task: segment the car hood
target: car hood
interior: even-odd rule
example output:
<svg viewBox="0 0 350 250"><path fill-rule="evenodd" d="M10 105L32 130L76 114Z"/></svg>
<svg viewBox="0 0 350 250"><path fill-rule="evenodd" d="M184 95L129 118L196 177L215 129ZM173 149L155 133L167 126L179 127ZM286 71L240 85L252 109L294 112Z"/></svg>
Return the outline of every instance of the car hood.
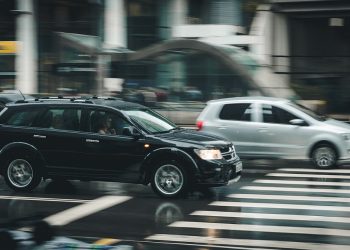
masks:
<svg viewBox="0 0 350 250"><path fill-rule="evenodd" d="M183 130L178 130L163 134L157 134L156 137L160 139L179 142L192 144L199 145L207 147L213 146L214 147L226 147L232 144L232 143L220 137L193 130L185 129L181 129Z"/></svg>
<svg viewBox="0 0 350 250"><path fill-rule="evenodd" d="M338 132L344 132L342 131L350 133L350 125L344 122L337 120L333 119L329 119L325 121L324 122L324 123L333 127L335 127L335 129L338 129L343 130Z"/></svg>

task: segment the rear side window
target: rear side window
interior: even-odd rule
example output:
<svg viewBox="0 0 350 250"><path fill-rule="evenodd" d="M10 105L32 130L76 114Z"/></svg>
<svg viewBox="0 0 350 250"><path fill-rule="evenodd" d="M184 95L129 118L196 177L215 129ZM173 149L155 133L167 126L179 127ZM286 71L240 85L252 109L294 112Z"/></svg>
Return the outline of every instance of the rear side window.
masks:
<svg viewBox="0 0 350 250"><path fill-rule="evenodd" d="M225 104L222 109L219 115L219 118L223 120L227 120L246 121L251 121L252 110L252 104L250 103L237 103L233 104Z"/></svg>
<svg viewBox="0 0 350 250"><path fill-rule="evenodd" d="M37 109L36 110L32 110L18 111L11 114L7 119L4 124L8 125L19 126L33 126L33 124L35 120L41 111L42 110Z"/></svg>
<svg viewBox="0 0 350 250"><path fill-rule="evenodd" d="M44 112L37 124L37 126L43 128L58 129L69 130L80 131L80 127L81 115L82 112L81 109L73 108L51 108Z"/></svg>

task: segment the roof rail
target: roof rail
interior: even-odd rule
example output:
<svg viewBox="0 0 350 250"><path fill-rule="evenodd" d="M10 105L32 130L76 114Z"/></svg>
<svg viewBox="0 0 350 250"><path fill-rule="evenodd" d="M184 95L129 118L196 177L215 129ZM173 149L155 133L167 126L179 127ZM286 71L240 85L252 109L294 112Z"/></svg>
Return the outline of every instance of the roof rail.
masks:
<svg viewBox="0 0 350 250"><path fill-rule="evenodd" d="M95 95L91 97L86 98L88 99L87 100L95 99L108 100L118 100L118 98L109 96L99 96Z"/></svg>
<svg viewBox="0 0 350 250"><path fill-rule="evenodd" d="M92 101L88 99L73 99L72 97L71 101L73 102L82 103L89 103L93 104L93 101Z"/></svg>
<svg viewBox="0 0 350 250"><path fill-rule="evenodd" d="M24 100L18 100L14 102L17 104L18 103L28 103L28 101Z"/></svg>

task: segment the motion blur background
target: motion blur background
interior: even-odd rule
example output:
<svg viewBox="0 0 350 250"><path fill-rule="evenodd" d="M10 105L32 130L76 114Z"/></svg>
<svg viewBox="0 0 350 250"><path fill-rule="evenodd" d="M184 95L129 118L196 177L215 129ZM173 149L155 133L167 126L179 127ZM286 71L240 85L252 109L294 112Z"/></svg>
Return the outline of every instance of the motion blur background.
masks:
<svg viewBox="0 0 350 250"><path fill-rule="evenodd" d="M302 100L313 109L333 114L348 114L350 102L350 1L340 0L73 0L0 0L0 89L20 89L24 94L41 95L85 95L90 94L111 95L150 106L160 110L179 123L192 123L206 101L219 98L252 95L263 95L289 98L295 100Z"/></svg>

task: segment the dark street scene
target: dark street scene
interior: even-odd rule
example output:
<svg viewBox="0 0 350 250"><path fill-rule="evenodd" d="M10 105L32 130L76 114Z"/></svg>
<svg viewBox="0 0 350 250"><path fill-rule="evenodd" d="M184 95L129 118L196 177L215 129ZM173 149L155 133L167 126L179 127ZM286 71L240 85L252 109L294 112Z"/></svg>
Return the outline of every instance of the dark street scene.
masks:
<svg viewBox="0 0 350 250"><path fill-rule="evenodd" d="M344 0L0 0L0 250L90 249L111 250L203 250L229 249L253 250L350 250L350 1Z"/></svg>

